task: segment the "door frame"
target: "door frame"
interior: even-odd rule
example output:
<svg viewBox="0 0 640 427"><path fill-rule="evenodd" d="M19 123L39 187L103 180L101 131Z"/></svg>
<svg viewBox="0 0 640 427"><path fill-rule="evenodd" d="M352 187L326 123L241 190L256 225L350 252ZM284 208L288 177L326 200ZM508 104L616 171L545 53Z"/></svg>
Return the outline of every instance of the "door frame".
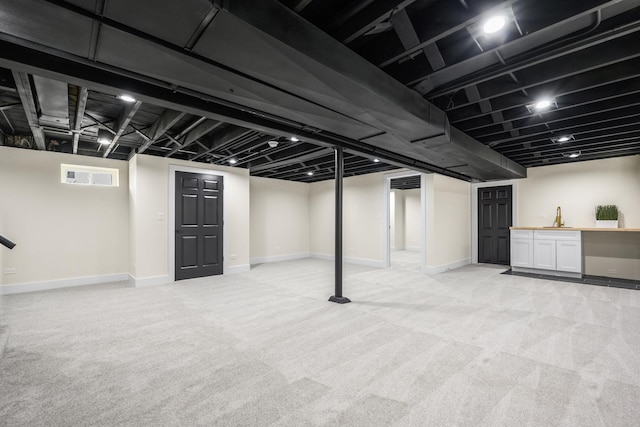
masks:
<svg viewBox="0 0 640 427"><path fill-rule="evenodd" d="M175 281L175 211L176 207L175 200L175 192L176 172L185 172L201 174L222 176L225 184L228 180L230 174L221 170L197 168L186 166L169 164L169 203L167 215L167 225L169 242L168 247L169 280ZM227 258L226 256L227 252L227 203L223 203L223 275L228 273ZM226 185L222 190L223 200L226 200Z"/></svg>
<svg viewBox="0 0 640 427"><path fill-rule="evenodd" d="M384 196L384 201L385 209L383 225L383 258L384 268L390 268L391 264L390 257L391 257L390 242L390 203L391 181L393 179L412 176L420 176L421 219L420 243L421 251L421 270L424 270L426 266L426 180L426 174L419 172L407 170L409 171L398 172L385 175Z"/></svg>
<svg viewBox="0 0 640 427"><path fill-rule="evenodd" d="M518 185L518 180L503 180L471 184L471 208L472 212L471 225L472 234L471 239L472 253L471 264L478 264L478 189L481 188L505 186L510 185L512 188L511 199L512 197L512 226L518 226L517 206Z"/></svg>

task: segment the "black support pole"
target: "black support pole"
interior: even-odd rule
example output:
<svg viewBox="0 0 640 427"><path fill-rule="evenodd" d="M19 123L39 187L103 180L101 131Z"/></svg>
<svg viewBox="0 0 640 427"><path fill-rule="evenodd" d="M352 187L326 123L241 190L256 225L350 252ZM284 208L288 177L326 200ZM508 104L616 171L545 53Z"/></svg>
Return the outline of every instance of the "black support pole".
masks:
<svg viewBox="0 0 640 427"><path fill-rule="evenodd" d="M343 148L339 147L334 147L335 155L335 294L329 298L329 301L341 304L352 302L342 295L343 263L343 256L342 252L343 246L343 173L344 166L343 153Z"/></svg>

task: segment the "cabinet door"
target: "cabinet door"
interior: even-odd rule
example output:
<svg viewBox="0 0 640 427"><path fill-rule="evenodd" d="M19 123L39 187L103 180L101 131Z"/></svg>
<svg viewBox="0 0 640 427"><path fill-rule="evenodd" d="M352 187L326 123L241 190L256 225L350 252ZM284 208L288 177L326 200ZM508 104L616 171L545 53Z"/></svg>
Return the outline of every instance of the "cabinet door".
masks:
<svg viewBox="0 0 640 427"><path fill-rule="evenodd" d="M557 241L557 270L560 271L582 273L581 241Z"/></svg>
<svg viewBox="0 0 640 427"><path fill-rule="evenodd" d="M518 267L524 267L533 268L533 239L511 239L511 266Z"/></svg>
<svg viewBox="0 0 640 427"><path fill-rule="evenodd" d="M550 270L556 270L556 240L540 240L534 239L534 268Z"/></svg>

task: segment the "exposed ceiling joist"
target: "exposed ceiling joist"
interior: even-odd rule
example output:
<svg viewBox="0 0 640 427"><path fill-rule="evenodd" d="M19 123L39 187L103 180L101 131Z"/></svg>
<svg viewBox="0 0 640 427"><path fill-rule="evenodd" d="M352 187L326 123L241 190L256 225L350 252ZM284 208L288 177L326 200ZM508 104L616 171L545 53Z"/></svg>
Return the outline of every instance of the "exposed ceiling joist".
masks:
<svg viewBox="0 0 640 427"><path fill-rule="evenodd" d="M180 120L186 115L186 113L168 109L165 109L161 116L154 122L150 129L143 145L138 149L138 153L143 153L160 138Z"/></svg>
<svg viewBox="0 0 640 427"><path fill-rule="evenodd" d="M604 33L582 38L574 42L555 49L546 50L539 54L510 62L507 66L495 70L491 69L477 74L472 73L496 63L493 61L485 62L486 55L494 56L492 51L487 51L473 57L466 61L456 63L430 74L406 83L415 86L417 90L424 94L430 91L421 89L420 83L424 78L434 82L438 89L429 94L430 99L455 91L472 84L481 84L500 76L508 75L521 71L533 77L544 71L558 78L619 62L638 56L640 49L636 43L637 33L640 29L640 22L636 22L613 29ZM524 36L510 42L524 52L525 48L536 48L537 45L531 46L528 37L538 36L536 32L530 36ZM558 70L554 67L549 67L548 62L562 58L565 65L565 70ZM519 90L527 85L514 83L512 90ZM535 43L542 43L544 39L540 40L535 39ZM546 80L538 77L538 83ZM607 48L608 43L616 48ZM522 75L518 74L518 80L522 80ZM484 91L480 89L482 96L486 96ZM505 49L504 45L498 49Z"/></svg>
<svg viewBox="0 0 640 427"><path fill-rule="evenodd" d="M23 72L12 71L13 76L16 86L27 120L35 141L37 148L44 151L46 148L44 132L38 121L38 110L29 75Z"/></svg>
<svg viewBox="0 0 640 427"><path fill-rule="evenodd" d="M167 153L166 157L170 156L192 144L197 140L223 124L222 122L217 121L208 119L203 121L198 125L192 129L184 136L184 140L181 142L182 146L180 147L176 147L168 153Z"/></svg>
<svg viewBox="0 0 640 427"><path fill-rule="evenodd" d="M72 116L74 119L72 124L73 140L72 142L73 144L72 150L73 154L77 154L78 150L78 147L81 131L82 122L84 117L89 90L85 87L79 87L77 91L76 98L74 113Z"/></svg>
<svg viewBox="0 0 640 427"><path fill-rule="evenodd" d="M434 43L461 30L464 30L472 24L480 20L480 16L465 17L467 15L460 15L448 21L456 24L443 31L439 29L433 29L434 32L423 38L423 41L419 44L409 49L405 49L405 51L383 61L378 65L381 67L385 67L413 54L424 47ZM508 0L499 3L489 10L484 12L488 15L495 11L500 11L516 2L518 0Z"/></svg>
<svg viewBox="0 0 640 427"><path fill-rule="evenodd" d="M367 8L350 20L346 22L344 26L337 31L337 38L347 44L351 42L369 31L370 29L383 22L390 19L393 13L403 10L416 1L414 0L407 0L403 1L397 0L379 0L374 2Z"/></svg>
<svg viewBox="0 0 640 427"><path fill-rule="evenodd" d="M391 22L394 29L405 49L409 49L421 43L418 36L405 9L402 9L395 13L391 18ZM434 43L422 48L422 51L426 57L431 67L435 70L442 68L446 65L436 44Z"/></svg>
<svg viewBox="0 0 640 427"><path fill-rule="evenodd" d="M297 6L294 6L293 10L297 12L301 12L303 10L310 4L312 0L299 0L296 5Z"/></svg>
<svg viewBox="0 0 640 427"><path fill-rule="evenodd" d="M302 163L332 154L333 150L326 148L320 148L315 151L300 155L284 160L266 163L250 168L251 173L258 173L266 170L275 169L290 165L297 163Z"/></svg>
<svg viewBox="0 0 640 427"><path fill-rule="evenodd" d="M135 115L142 104L142 101L135 101L135 102L126 104L122 110L116 122L114 127L115 133L114 137L105 151L103 157L107 158L116 145L118 141L122 135L125 131L130 122Z"/></svg>
<svg viewBox="0 0 640 427"><path fill-rule="evenodd" d="M210 149L200 151L197 155L193 156L190 160L197 160L206 155L225 146L246 135L252 132L251 130L241 127L233 126L229 126L216 133L207 140L205 145L209 145Z"/></svg>

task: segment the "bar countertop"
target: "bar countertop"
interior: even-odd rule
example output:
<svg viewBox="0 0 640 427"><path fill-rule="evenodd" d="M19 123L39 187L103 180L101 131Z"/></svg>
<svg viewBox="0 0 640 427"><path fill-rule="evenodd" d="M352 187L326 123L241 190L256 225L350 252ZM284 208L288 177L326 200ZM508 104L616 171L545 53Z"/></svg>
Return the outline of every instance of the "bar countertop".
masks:
<svg viewBox="0 0 640 427"><path fill-rule="evenodd" d="M509 230L549 230L572 231L577 231L600 232L640 232L640 228L604 228L582 227L560 227L562 228L554 227L519 227L512 226Z"/></svg>

